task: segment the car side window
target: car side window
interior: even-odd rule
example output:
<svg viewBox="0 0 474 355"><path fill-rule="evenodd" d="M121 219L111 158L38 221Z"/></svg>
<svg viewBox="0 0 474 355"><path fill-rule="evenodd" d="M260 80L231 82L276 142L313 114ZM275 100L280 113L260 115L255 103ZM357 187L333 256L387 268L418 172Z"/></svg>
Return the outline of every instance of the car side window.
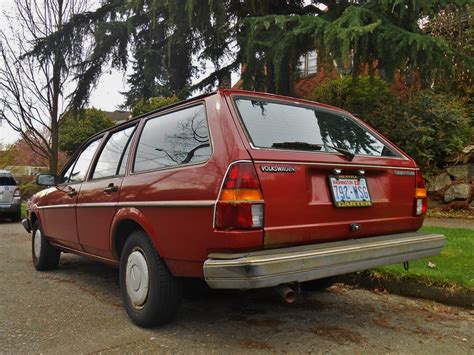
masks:
<svg viewBox="0 0 474 355"><path fill-rule="evenodd" d="M146 171L207 161L211 155L211 151L208 126L205 111L205 106L201 104L152 118L147 121L142 131L137 148L134 164L134 172Z"/></svg>
<svg viewBox="0 0 474 355"><path fill-rule="evenodd" d="M71 174L69 178L69 182L74 183L78 183L84 180L89 167L100 142L100 139L98 139L89 144L81 153L77 159Z"/></svg>
<svg viewBox="0 0 474 355"><path fill-rule="evenodd" d="M93 179L109 177L124 173L128 153L128 149L124 153L124 151L128 146L136 126L132 126L114 133L110 136L101 152L93 173Z"/></svg>

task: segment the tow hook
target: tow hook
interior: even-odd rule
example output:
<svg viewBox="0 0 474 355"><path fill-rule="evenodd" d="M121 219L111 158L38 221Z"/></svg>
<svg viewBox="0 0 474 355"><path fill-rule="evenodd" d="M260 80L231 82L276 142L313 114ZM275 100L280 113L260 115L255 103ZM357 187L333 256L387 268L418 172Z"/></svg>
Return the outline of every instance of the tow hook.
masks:
<svg viewBox="0 0 474 355"><path fill-rule="evenodd" d="M410 262L407 261L403 262L403 266L405 271L408 271L409 269L409 263Z"/></svg>
<svg viewBox="0 0 474 355"><path fill-rule="evenodd" d="M290 304L295 302L297 298L301 291L299 282L295 284L279 285L274 287L275 292L279 294L283 299L286 303Z"/></svg>

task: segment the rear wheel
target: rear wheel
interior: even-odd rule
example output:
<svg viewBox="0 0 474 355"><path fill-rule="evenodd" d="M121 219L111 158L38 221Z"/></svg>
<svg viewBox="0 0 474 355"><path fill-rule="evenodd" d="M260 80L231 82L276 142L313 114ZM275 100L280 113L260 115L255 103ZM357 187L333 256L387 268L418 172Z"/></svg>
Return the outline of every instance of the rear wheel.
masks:
<svg viewBox="0 0 474 355"><path fill-rule="evenodd" d="M36 221L33 227L32 234L32 257L34 266L36 270L41 271L53 269L57 267L59 262L60 256L60 251L56 248L51 245L44 236L40 225L38 221Z"/></svg>
<svg viewBox="0 0 474 355"><path fill-rule="evenodd" d="M326 278L318 279L305 282L301 283L301 288L305 291L323 291L333 285L336 281L334 277L328 277Z"/></svg>
<svg viewBox="0 0 474 355"><path fill-rule="evenodd" d="M178 279L173 277L167 267L164 261L159 255L148 237L143 231L133 231L125 243L121 256L120 263L120 285L122 300L129 316L136 325L143 327L151 327L170 322L175 315L181 303L181 285Z"/></svg>

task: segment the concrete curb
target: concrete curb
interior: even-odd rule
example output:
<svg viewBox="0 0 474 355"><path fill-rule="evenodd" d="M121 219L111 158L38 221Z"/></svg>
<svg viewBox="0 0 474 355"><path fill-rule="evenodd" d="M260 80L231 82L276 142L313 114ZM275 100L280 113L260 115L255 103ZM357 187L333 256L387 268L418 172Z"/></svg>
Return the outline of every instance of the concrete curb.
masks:
<svg viewBox="0 0 474 355"><path fill-rule="evenodd" d="M337 278L337 282L341 282L353 286L370 290L380 289L384 289L393 294L430 300L441 303L470 309L474 309L474 292L464 289L454 289L428 285L411 280L402 282L395 278L385 275L375 275L367 271L355 274L343 275Z"/></svg>

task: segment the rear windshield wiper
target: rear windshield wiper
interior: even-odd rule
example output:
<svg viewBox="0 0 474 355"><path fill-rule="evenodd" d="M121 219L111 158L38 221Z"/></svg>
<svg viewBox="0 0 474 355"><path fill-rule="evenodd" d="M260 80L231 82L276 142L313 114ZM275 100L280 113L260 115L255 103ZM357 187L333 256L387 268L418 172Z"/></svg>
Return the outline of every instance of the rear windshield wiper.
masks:
<svg viewBox="0 0 474 355"><path fill-rule="evenodd" d="M299 142L281 142L273 143L271 147L278 148L286 148L298 150L310 150L319 151L325 146L334 150L344 155L348 160L352 161L355 155L348 150L343 148L336 147L336 146L317 144L313 144L305 142Z"/></svg>
<svg viewBox="0 0 474 355"><path fill-rule="evenodd" d="M277 148L286 148L298 150L314 150L319 151L321 150L323 146L319 144L312 144L305 142L300 142L294 141L296 142L282 142L274 143L273 142L272 147Z"/></svg>
<svg viewBox="0 0 474 355"><path fill-rule="evenodd" d="M334 146L328 145L326 146L342 154L350 161L352 161L355 155L348 150L343 148L341 148Z"/></svg>

